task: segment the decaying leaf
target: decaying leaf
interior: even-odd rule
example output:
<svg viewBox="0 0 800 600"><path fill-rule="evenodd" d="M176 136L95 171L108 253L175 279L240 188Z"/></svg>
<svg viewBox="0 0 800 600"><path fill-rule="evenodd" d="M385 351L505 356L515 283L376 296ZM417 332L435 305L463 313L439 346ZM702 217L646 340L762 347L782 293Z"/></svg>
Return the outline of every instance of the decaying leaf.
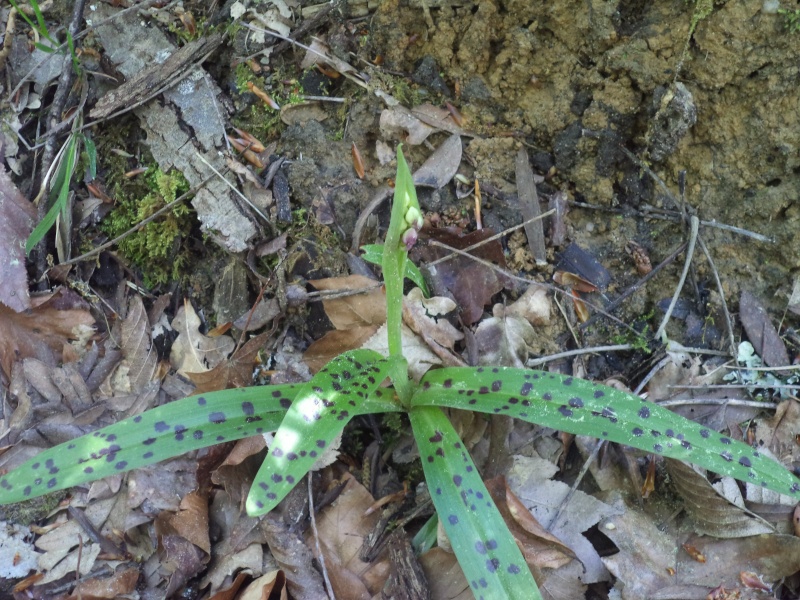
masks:
<svg viewBox="0 0 800 600"><path fill-rule="evenodd" d="M15 361L30 357L36 358L51 366L56 364L71 340L86 340L93 330L94 320L88 311L80 307L74 293L61 289L44 302L25 312L17 312L0 303L0 365L7 377L11 377L12 366Z"/></svg>
<svg viewBox="0 0 800 600"><path fill-rule="evenodd" d="M740 296L740 318L748 337L756 352L763 360L767 366L773 367L790 365L790 361L786 348L777 331L771 322L767 311L754 295L745 289Z"/></svg>
<svg viewBox="0 0 800 600"><path fill-rule="evenodd" d="M454 344L465 336L451 324L445 316L457 309L454 301L448 298L438 296L429 299L425 298L420 288L413 288L403 301L403 317L406 324L429 345L432 350L440 357L447 366L464 366L463 362L454 352Z"/></svg>
<svg viewBox="0 0 800 600"><path fill-rule="evenodd" d="M140 295L133 295L130 300L127 315L121 326L121 348L123 355L123 359L117 370L125 370L127 381L129 385L128 391L135 393L140 393L152 379L157 365L157 354L151 343L151 328Z"/></svg>
<svg viewBox="0 0 800 600"><path fill-rule="evenodd" d="M32 230L36 216L36 209L27 199L23 197L8 175L4 167L0 165L0 282L0 302L15 311L23 311L30 307L26 266L25 243Z"/></svg>
<svg viewBox="0 0 800 600"><path fill-rule="evenodd" d="M693 519L695 530L704 534L727 538L742 537L774 532L773 527L746 509L737 482L731 478L725 477L715 484L709 483L705 476L698 473L700 469L679 461L667 459L667 468L678 492L684 500L685 508Z"/></svg>
<svg viewBox="0 0 800 600"><path fill-rule="evenodd" d="M484 306L489 303L494 295L503 289L506 284L506 277L485 264L480 263L463 256L459 255L435 265L426 267L429 274L433 292L440 296L452 295L461 310L462 321L470 325L478 321L483 314ZM455 228L442 228L438 229L424 228L419 234L422 242L430 239L457 249L462 249L480 242L495 234L491 229L485 229L463 235ZM496 239L473 250L471 254L485 261L489 261L504 269L505 261L501 245ZM415 263L430 263L450 253L446 248L420 243L412 251L412 258Z"/></svg>
<svg viewBox="0 0 800 600"><path fill-rule="evenodd" d="M173 344L170 355L170 361L173 367L181 374L205 372L215 367L231 353L235 346L234 340L227 336L211 338L200 333L201 322L190 302L185 301L183 306L179 309L171 325L179 334Z"/></svg>
<svg viewBox="0 0 800 600"><path fill-rule="evenodd" d="M534 342L536 333L530 323L525 319L507 312L504 306L498 303L493 310L493 316L482 321L475 332L475 340L477 344L480 363L486 365L524 367L529 353L529 348Z"/></svg>
<svg viewBox="0 0 800 600"><path fill-rule="evenodd" d="M229 359L221 361L218 365L209 371L197 373L188 373L189 378L196 384L195 394L203 393L237 387L245 387L253 384L253 371L258 353L270 337L271 332L266 332L251 339L239 348Z"/></svg>
<svg viewBox="0 0 800 600"><path fill-rule="evenodd" d="M378 325L386 321L385 297L382 290L376 281L360 275L350 275L350 276L308 281L319 291L332 291L351 292L365 289L365 293L345 295L337 298L327 298L322 301L326 314L337 330L347 330L356 327Z"/></svg>
<svg viewBox="0 0 800 600"><path fill-rule="evenodd" d="M403 324L401 333L403 353L409 364L409 374L416 382L433 366L442 364L441 359L433 353L426 343L409 328ZM362 348L374 350L385 356L389 355L387 331L385 323L378 329L377 333L363 344Z"/></svg>
<svg viewBox="0 0 800 600"><path fill-rule="evenodd" d="M382 110L379 125L381 132L387 137L399 137L410 145L418 145L425 141L430 134L435 132L436 129L424 123L404 107L399 105Z"/></svg>
<svg viewBox="0 0 800 600"><path fill-rule="evenodd" d="M442 143L434 152L413 174L413 182L417 186L439 189L451 181L457 172L461 162L462 152L462 145L460 136L454 134Z"/></svg>
<svg viewBox="0 0 800 600"><path fill-rule="evenodd" d="M369 325L360 327L355 327L345 330L336 330L327 332L323 337L312 343L303 355L303 360L312 373L316 373L334 358L343 352L361 347L376 334L380 325Z"/></svg>

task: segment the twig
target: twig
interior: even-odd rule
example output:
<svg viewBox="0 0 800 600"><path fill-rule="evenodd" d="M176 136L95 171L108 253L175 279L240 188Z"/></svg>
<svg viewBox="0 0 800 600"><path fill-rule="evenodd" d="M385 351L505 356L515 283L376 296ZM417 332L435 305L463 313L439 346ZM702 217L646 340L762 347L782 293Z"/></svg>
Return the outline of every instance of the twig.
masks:
<svg viewBox="0 0 800 600"><path fill-rule="evenodd" d="M127 237L145 226L152 221L173 208L176 205L195 193L208 183L213 177L213 175L208 177L196 186L183 194L134 226L117 237L97 247L82 255L60 263L64 265L74 264L86 260L95 256L107 249L115 245Z"/></svg>
<svg viewBox="0 0 800 600"><path fill-rule="evenodd" d="M736 356L736 344L734 335L731 315L728 309L723 287L720 279L719 274L711 255L701 236L699 237L698 242L711 268L719 294L728 334L730 347L729 349L731 356Z"/></svg>
<svg viewBox="0 0 800 600"><path fill-rule="evenodd" d="M778 405L770 402L763 402L751 400L711 398L692 398L690 399L679 399L667 400L656 402L659 406L666 407L678 406L695 405L733 406L738 407L771 409L776 409Z"/></svg>
<svg viewBox="0 0 800 600"><path fill-rule="evenodd" d="M532 367L569 357L587 354L594 354L604 352L625 351L634 349L633 344L623 344L619 345L612 345L578 349L555 354L527 361L526 366Z"/></svg>
<svg viewBox="0 0 800 600"><path fill-rule="evenodd" d="M335 600L332 587L325 564L325 559L319 541L319 533L316 524L314 503L313 499L312 472L309 472L306 477L308 482L308 489L309 511L311 525L319 560L320 565L328 596L330 600Z"/></svg>
<svg viewBox="0 0 800 600"><path fill-rule="evenodd" d="M575 481L567 494L560 503L556 513L545 528L550 533L561 515L568 505L582 480L588 471L592 463L596 460L601 448L605 442L599 440L598 442L590 455L586 460L580 472L577 476Z"/></svg>
<svg viewBox="0 0 800 600"><path fill-rule="evenodd" d="M639 395L647 384L665 365L673 359L669 356L665 356L655 364L650 370L633 391L633 395Z"/></svg>
<svg viewBox="0 0 800 600"><path fill-rule="evenodd" d="M208 161L199 151L195 151L197 156L214 174L220 178L222 182L226 185L233 191L248 205L260 216L261 216L268 225L271 225L269 218L243 194L212 165Z"/></svg>
<svg viewBox="0 0 800 600"><path fill-rule="evenodd" d="M529 285L535 283L560 294L570 297L569 292L547 283L541 282L537 282L532 279L518 276L490 262L463 251L442 243L435 240L428 240L429 245L443 248L459 255L464 256L513 280L525 283ZM634 328L620 319L610 314L600 307L583 299L584 304L637 335L641 335Z"/></svg>
<svg viewBox="0 0 800 600"><path fill-rule="evenodd" d="M782 384L771 384L754 382L747 384L719 384L697 385L669 385L668 388L683 389L800 389L800 385Z"/></svg>
<svg viewBox="0 0 800 600"><path fill-rule="evenodd" d="M611 313L630 296L636 292L665 267L673 262L678 255L686 248L688 243L684 242L664 260L651 270L652 271L643 277L626 290L618 297L607 305L604 309ZM597 317L593 315L588 321L580 325L580 328L583 329L589 326L595 321Z"/></svg>
<svg viewBox="0 0 800 600"><path fill-rule="evenodd" d="M697 240L699 224L699 219L693 214L690 219L690 235L683 272L677 286L671 302L665 314L661 324L655 334L655 338L664 340L665 332L666 327L676 304L682 290L691 265L695 246Z"/></svg>
<svg viewBox="0 0 800 600"><path fill-rule="evenodd" d="M463 251L468 252L478 248L495 240L524 227L531 222L542 219L556 212L554 208L544 213L525 221L520 224L508 228L481 241L464 248ZM434 266L451 259L458 255L454 252L440 258L425 265L429 267Z"/></svg>

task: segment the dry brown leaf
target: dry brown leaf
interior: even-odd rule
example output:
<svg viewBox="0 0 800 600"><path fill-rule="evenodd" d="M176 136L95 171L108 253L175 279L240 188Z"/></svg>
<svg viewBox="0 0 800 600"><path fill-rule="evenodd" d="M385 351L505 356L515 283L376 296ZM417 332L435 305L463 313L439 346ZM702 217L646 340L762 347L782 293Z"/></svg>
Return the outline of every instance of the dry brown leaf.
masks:
<svg viewBox="0 0 800 600"><path fill-rule="evenodd" d="M420 556L420 562L430 586L431 600L471 600L475 597L453 553L436 546Z"/></svg>
<svg viewBox="0 0 800 600"><path fill-rule="evenodd" d="M694 522L694 529L700 533L719 537L730 538L771 533L775 530L771 525L744 508L744 502L737 482L729 477L724 477L716 484L711 484L704 475L699 474L699 469L677 460L666 459L667 469L676 489L684 500L684 507Z"/></svg>
<svg viewBox="0 0 800 600"><path fill-rule="evenodd" d="M181 374L205 372L215 367L233 351L235 343L232 338L225 336L210 338L200 333L201 322L189 301L185 301L184 306L179 309L171 325L179 334L173 344L170 356L170 361L173 367Z"/></svg>
<svg viewBox="0 0 800 600"><path fill-rule="evenodd" d="M535 333L532 326L526 319L513 315L507 315L503 305L496 304L493 311L494 316L482 321L475 332L475 339L478 349L479 360L481 364L524 368L529 352L529 346L535 342Z"/></svg>
<svg viewBox="0 0 800 600"><path fill-rule="evenodd" d="M424 298L422 291L418 288L413 288L405 298L403 304L403 318L408 327L422 338L446 366L465 366L464 362L454 353L454 343L463 339L464 335L453 326L444 316L454 311L457 306L453 300L443 297Z"/></svg>
<svg viewBox="0 0 800 600"><path fill-rule="evenodd" d="M321 338L312 343L303 355L303 360L312 373L316 373L334 358L343 352L362 347L379 329L378 325L357 327L342 331L329 331Z"/></svg>
<svg viewBox="0 0 800 600"><path fill-rule="evenodd" d="M126 369L129 386L127 391L138 393L142 391L152 379L157 365L157 354L151 345L151 327L140 295L133 295L130 300L127 315L121 326L121 350L123 354L123 360L117 369Z"/></svg>
<svg viewBox="0 0 800 600"><path fill-rule="evenodd" d="M10 379L13 362L29 357L36 358L49 365L54 365L58 362L70 340L85 339L91 332L94 325L94 319L88 311L81 308L71 308L76 303L68 298L69 294L63 291L58 291L44 303L20 314L0 303L0 367ZM62 303L66 300L68 308L61 308Z"/></svg>
<svg viewBox="0 0 800 600"><path fill-rule="evenodd" d="M448 260L427 268L431 281L432 290L435 295L442 296L452 295L461 310L461 318L465 323L470 325L480 320L484 311L484 306L490 302L493 296L504 288L508 280L503 274L485 264L477 262L464 256L459 255ZM411 252L413 261L428 264L451 253L446 248L425 244L429 239L460 250L486 240L495 233L489 228L465 234L456 228L426 228L420 232L420 241ZM505 259L501 245L496 239L473 249L470 253L485 262L493 263L502 269L505 265Z"/></svg>
<svg viewBox="0 0 800 600"><path fill-rule="evenodd" d="M334 503L324 509L317 518L318 539L320 543L336 598L364 598L368 600L381 589L389 573L389 566L385 557L370 563L361 560L359 555L364 539L372 530L379 517L379 512L364 516L365 511L374 503L374 499L364 487L348 474L347 481L343 491ZM316 544L310 533L306 543L316 552Z"/></svg>
<svg viewBox="0 0 800 600"><path fill-rule="evenodd" d="M135 591L138 581L140 573L138 568L127 568L113 573L108 577L99 577L81 581L76 587L74 592L65 598L65 600L80 600L88 598L97 599L113 599L131 594Z"/></svg>
<svg viewBox="0 0 800 600"><path fill-rule="evenodd" d="M326 314L337 330L348 330L355 327L379 325L386 321L385 298L382 289L376 281L360 275L351 275L344 277L329 278L309 281L317 290L332 292L345 292L357 290L369 290L364 293L322 300Z"/></svg>
<svg viewBox="0 0 800 600"><path fill-rule="evenodd" d="M258 353L270 337L270 332L266 332L251 339L235 352L229 360L224 360L211 370L199 373L185 373L197 385L194 393L198 394L238 387L246 387L252 385L253 379L253 371Z"/></svg>
<svg viewBox="0 0 800 600"><path fill-rule="evenodd" d="M765 364L770 367L785 366L791 363L784 343L771 321L766 309L749 291L743 290L740 299L740 319L749 339L758 355L762 358Z"/></svg>
<svg viewBox="0 0 800 600"><path fill-rule="evenodd" d="M524 318L533 326L540 326L549 324L552 308L552 304L546 287L535 283L530 285L524 293L513 303L506 310L504 314L518 316Z"/></svg>
<svg viewBox="0 0 800 600"><path fill-rule="evenodd" d="M280 600L287 600L288 594L286 587L286 579L282 570L273 570L250 582L238 597L238 600L265 600L274 598L274 591L279 590L279 596ZM217 597L210 600L228 600L221 598L218 593Z"/></svg>
<svg viewBox="0 0 800 600"><path fill-rule="evenodd" d="M511 532L530 567L556 569L561 567L576 558L574 552L565 544L555 536L546 530L508 487L504 477L498 477L485 482L488 490Z"/></svg>
<svg viewBox="0 0 800 600"><path fill-rule="evenodd" d="M422 377L431 367L442 364L441 359L433 353L425 341L404 324L401 331L403 353L408 362L410 375L415 381L419 381ZM360 347L373 350L385 356L389 356L387 328L385 324L379 328L375 334Z"/></svg>
<svg viewBox="0 0 800 600"><path fill-rule="evenodd" d="M424 123L410 111L404 107L398 105L383 110L380 117L379 125L381 133L386 137L398 137L410 145L417 145L422 143L430 134L435 132L436 129Z"/></svg>
<svg viewBox="0 0 800 600"><path fill-rule="evenodd" d="M364 179L365 173L365 166L363 158L355 142L352 142L351 151L353 162L354 169L359 179Z"/></svg>
<svg viewBox="0 0 800 600"><path fill-rule="evenodd" d="M206 499L197 492L192 492L184 497L180 503L180 510L173 514L165 512L159 518L164 517L172 529L178 534L209 554L211 553L211 545L209 535L208 508Z"/></svg>
<svg viewBox="0 0 800 600"><path fill-rule="evenodd" d="M461 162L462 152L462 145L460 136L454 134L442 143L413 174L413 181L416 186L428 187L439 189L451 181L457 172Z"/></svg>

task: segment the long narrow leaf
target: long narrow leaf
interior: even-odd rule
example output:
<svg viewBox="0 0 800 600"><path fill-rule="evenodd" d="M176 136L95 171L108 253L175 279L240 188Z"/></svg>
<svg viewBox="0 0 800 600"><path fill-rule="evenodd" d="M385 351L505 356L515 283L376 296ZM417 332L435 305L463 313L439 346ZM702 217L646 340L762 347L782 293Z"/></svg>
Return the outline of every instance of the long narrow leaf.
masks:
<svg viewBox="0 0 800 600"><path fill-rule="evenodd" d="M67 204L70 182L75 168L78 146L78 136L74 134L70 136L64 155L62 158L53 183L52 189L56 197L50 208L43 219L33 230L26 243L26 254L29 255L32 250L44 237L54 224L60 213Z"/></svg>
<svg viewBox="0 0 800 600"><path fill-rule="evenodd" d="M800 499L800 480L782 466L753 448L631 394L589 381L539 371L502 368L459 369L447 368L428 372L422 380L420 389L412 399L412 406L443 406L511 416L578 435L587 435L629 445L650 452L696 464L722 475L726 475Z"/></svg>
<svg viewBox="0 0 800 600"><path fill-rule="evenodd" d="M411 424L420 453L428 487L440 520L444 527L462 570L476 598L523 598L534 600L541 598L534 579L514 539L492 499L453 426L439 408L418 406L409 413Z"/></svg>
<svg viewBox="0 0 800 600"><path fill-rule="evenodd" d="M158 462L192 450L275 430L302 385L280 385L226 390L190 397L170 403L44 451L0 479L0 504L9 504Z"/></svg>
<svg viewBox="0 0 800 600"><path fill-rule="evenodd" d="M333 360L297 392L296 398L276 433L268 455L257 474L246 503L247 513L252 516L265 514L274 508L311 468L331 442L355 415L399 411L399 407L390 399L390 393L376 389L388 376L388 362L377 352L362 349L344 353Z"/></svg>

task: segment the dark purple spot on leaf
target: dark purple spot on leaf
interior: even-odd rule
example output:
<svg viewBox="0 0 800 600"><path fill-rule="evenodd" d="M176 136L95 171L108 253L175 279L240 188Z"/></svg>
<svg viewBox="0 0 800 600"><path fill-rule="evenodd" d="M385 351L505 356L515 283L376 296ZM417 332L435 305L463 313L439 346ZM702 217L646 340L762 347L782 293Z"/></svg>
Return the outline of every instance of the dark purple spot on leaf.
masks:
<svg viewBox="0 0 800 600"><path fill-rule="evenodd" d="M154 429L157 433L161 433L166 431L170 429L169 425L165 422L164 421L160 421L156 423L155 422Z"/></svg>
<svg viewBox="0 0 800 600"><path fill-rule="evenodd" d="M274 483L279 483L283 481L283 477L279 474L276 473L272 474L271 479Z"/></svg>
<svg viewBox="0 0 800 600"><path fill-rule="evenodd" d="M513 564L511 564L507 569L508 573L514 575L515 575L520 573L520 569L517 565Z"/></svg>
<svg viewBox="0 0 800 600"><path fill-rule="evenodd" d="M148 438L141 442L145 445L150 445L156 442L158 440L155 438Z"/></svg>
<svg viewBox="0 0 800 600"><path fill-rule="evenodd" d="M733 459L732 455L728 452L726 451L719 454L725 460L729 462L731 462Z"/></svg>
<svg viewBox="0 0 800 600"><path fill-rule="evenodd" d="M279 402L279 403L282 408L286 408L288 409L291 405L291 400L287 398L281 398Z"/></svg>
<svg viewBox="0 0 800 600"><path fill-rule="evenodd" d="M47 488L52 488L56 486L57 484L57 479L55 478L51 478L47 483Z"/></svg>
<svg viewBox="0 0 800 600"><path fill-rule="evenodd" d="M284 453L282 449L278 447L274 447L271 451L271 455L274 457L281 457L285 454Z"/></svg>
<svg viewBox="0 0 800 600"><path fill-rule="evenodd" d="M88 474L90 474L95 470L91 467L86 467L85 469L84 467L84 472Z"/></svg>
<svg viewBox="0 0 800 600"><path fill-rule="evenodd" d="M434 443L439 443L443 440L443 436L442 432L436 431L434 435L435 436L433 436L429 438L429 442Z"/></svg>
<svg viewBox="0 0 800 600"><path fill-rule="evenodd" d="M488 571L492 573L496 571L499 566L500 562L498 558L493 558L486 561L486 566Z"/></svg>
<svg viewBox="0 0 800 600"><path fill-rule="evenodd" d="M205 397L202 397L202 396L197 399L198 405L202 406L206 405L206 401Z"/></svg>
<svg viewBox="0 0 800 600"><path fill-rule="evenodd" d="M720 440L720 442L724 444L729 445L733 442L732 441L730 438L726 437L721 437Z"/></svg>
<svg viewBox="0 0 800 600"><path fill-rule="evenodd" d="M534 385L528 382L527 382L522 385L522 386L520 390L520 394L523 396L527 396L532 390Z"/></svg>
<svg viewBox="0 0 800 600"><path fill-rule="evenodd" d="M641 428L637 427L636 427L632 430L632 434L637 437L638 437L642 436L644 432L643 431Z"/></svg>
<svg viewBox="0 0 800 600"><path fill-rule="evenodd" d="M224 423L226 421L226 417L224 413L216 411L218 412L213 412L209 414L209 420L211 423L218 424Z"/></svg>
<svg viewBox="0 0 800 600"><path fill-rule="evenodd" d="M653 448L654 451L659 453L663 451L663 448L661 444L655 444L654 443Z"/></svg>
<svg viewBox="0 0 800 600"><path fill-rule="evenodd" d="M569 406L570 406L574 408L582 408L584 405L583 400L577 397L574 397L569 400Z"/></svg>
<svg viewBox="0 0 800 600"><path fill-rule="evenodd" d="M492 381L491 388L493 392L498 392L501 390L502 386L502 381L498 380L493 382Z"/></svg>
<svg viewBox="0 0 800 600"><path fill-rule="evenodd" d="M604 392L600 390L596 390L593 395L595 399L598 399L604 396L605 394Z"/></svg>
<svg viewBox="0 0 800 600"><path fill-rule="evenodd" d="M153 456L153 452L149 451L145 453L142 456L143 459L148 459L152 457Z"/></svg>
<svg viewBox="0 0 800 600"><path fill-rule="evenodd" d="M122 470L126 468L128 463L126 462L128 461L120 461L115 464L115 469L120 470Z"/></svg>
<svg viewBox="0 0 800 600"><path fill-rule="evenodd" d="M646 419L650 417L650 410L648 407L644 406L643 407L639 409L638 413L637 413L640 418Z"/></svg>
<svg viewBox="0 0 800 600"><path fill-rule="evenodd" d="M475 544L475 548L478 553L482 554L486 554L487 552L486 548L482 541L477 541Z"/></svg>
<svg viewBox="0 0 800 600"><path fill-rule="evenodd" d="M742 457L738 460L739 464L745 467L751 467L752 465L751 461L746 457Z"/></svg>
<svg viewBox="0 0 800 600"><path fill-rule="evenodd" d="M453 481L456 487L460 487L460 486L462 482L462 477L459 475L454 475L453 477Z"/></svg>
<svg viewBox="0 0 800 600"><path fill-rule="evenodd" d="M561 405L558 409L558 411L562 416L567 417L572 417L573 415L573 411L569 409L566 405Z"/></svg>
<svg viewBox="0 0 800 600"><path fill-rule="evenodd" d="M242 403L241 407L244 414L248 416L251 416L255 414L255 411L254 406L252 402L247 401Z"/></svg>
<svg viewBox="0 0 800 600"><path fill-rule="evenodd" d="M453 514L452 514L448 516L448 520L451 525L455 525L458 524L459 521L457 516Z"/></svg>

